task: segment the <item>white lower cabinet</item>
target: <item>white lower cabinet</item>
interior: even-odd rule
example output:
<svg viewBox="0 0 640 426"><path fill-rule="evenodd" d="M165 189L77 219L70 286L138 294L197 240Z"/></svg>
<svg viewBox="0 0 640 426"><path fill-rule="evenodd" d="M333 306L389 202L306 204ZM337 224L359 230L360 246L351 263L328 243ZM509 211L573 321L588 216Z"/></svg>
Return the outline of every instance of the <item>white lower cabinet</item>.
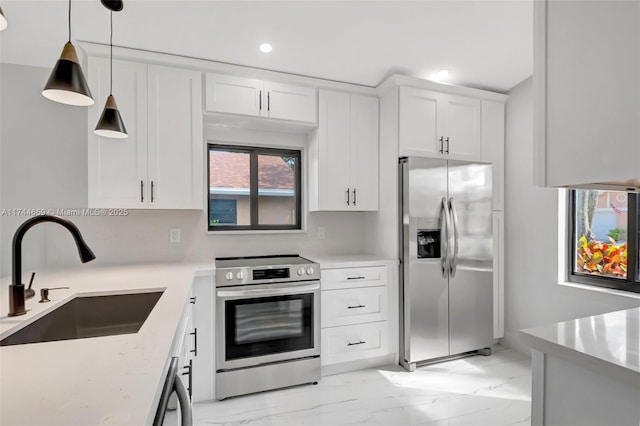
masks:
<svg viewBox="0 0 640 426"><path fill-rule="evenodd" d="M389 355L389 323L388 270L386 266L358 267L322 269L321 300L321 364L325 366L357 361L365 361L372 358Z"/></svg>
<svg viewBox="0 0 640 426"><path fill-rule="evenodd" d="M386 286L378 287L359 288L325 291L322 295L322 312L321 321L322 327L331 327L345 325L356 324L365 322L386 320L387 289Z"/></svg>
<svg viewBox="0 0 640 426"><path fill-rule="evenodd" d="M322 342L321 357L323 365L360 360L364 358L386 355L388 351L388 326L386 321L358 324L346 326L328 328L322 330Z"/></svg>

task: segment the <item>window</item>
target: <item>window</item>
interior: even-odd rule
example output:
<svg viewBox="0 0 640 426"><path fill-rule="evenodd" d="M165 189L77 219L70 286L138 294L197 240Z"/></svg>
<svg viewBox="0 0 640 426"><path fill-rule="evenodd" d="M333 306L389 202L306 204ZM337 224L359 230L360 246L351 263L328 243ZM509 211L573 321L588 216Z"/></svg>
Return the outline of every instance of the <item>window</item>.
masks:
<svg viewBox="0 0 640 426"><path fill-rule="evenodd" d="M615 191L575 190L570 191L569 228L569 246L570 266L569 281L640 293L639 260L638 246L640 226L640 221L638 204L640 200L639 194Z"/></svg>
<svg viewBox="0 0 640 426"><path fill-rule="evenodd" d="M301 229L301 151L209 144L209 220L208 229L212 231L245 230L276 230Z"/></svg>

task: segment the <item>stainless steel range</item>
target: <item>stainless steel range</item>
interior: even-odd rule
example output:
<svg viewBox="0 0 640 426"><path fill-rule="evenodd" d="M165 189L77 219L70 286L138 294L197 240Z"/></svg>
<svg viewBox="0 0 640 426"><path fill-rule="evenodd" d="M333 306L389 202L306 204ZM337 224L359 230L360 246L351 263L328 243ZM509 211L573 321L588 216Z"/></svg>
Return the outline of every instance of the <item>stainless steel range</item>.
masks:
<svg viewBox="0 0 640 426"><path fill-rule="evenodd" d="M316 383L320 378L320 270L319 265L297 255L277 255L252 257L216 258L216 398L220 400L233 396L307 383Z"/></svg>

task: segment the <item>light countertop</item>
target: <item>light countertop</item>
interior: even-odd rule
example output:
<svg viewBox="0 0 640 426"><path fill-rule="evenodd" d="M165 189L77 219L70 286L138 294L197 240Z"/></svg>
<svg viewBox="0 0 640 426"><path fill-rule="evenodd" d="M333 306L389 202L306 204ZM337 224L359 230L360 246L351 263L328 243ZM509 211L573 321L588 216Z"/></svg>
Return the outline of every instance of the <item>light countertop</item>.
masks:
<svg viewBox="0 0 640 426"><path fill-rule="evenodd" d="M5 279L0 284L0 337L4 337L74 297L84 295L115 294L156 289L166 289L138 333L0 347L0 424L25 426L38 425L143 425L151 423L157 407L160 390L165 379L169 358L175 351L178 345L176 336L195 275L213 274L213 264L148 264L133 266L118 266L98 268L84 268L80 265L70 271L37 274L34 284L36 297L26 301L27 314L17 317L7 317L8 308L7 295L9 280ZM70 290L57 290L49 292L50 303L39 303L39 288L69 286Z"/></svg>
<svg viewBox="0 0 640 426"><path fill-rule="evenodd" d="M622 381L627 381L636 386L640 386L640 307L572 320L521 330L521 338L524 343L536 350L573 362L586 368L600 371Z"/></svg>
<svg viewBox="0 0 640 426"><path fill-rule="evenodd" d="M345 268L354 267L360 267L377 266L398 264L398 260L394 259L386 258L374 255L364 254L340 255L311 255L307 256L303 254L302 256L308 259L320 264L321 269Z"/></svg>

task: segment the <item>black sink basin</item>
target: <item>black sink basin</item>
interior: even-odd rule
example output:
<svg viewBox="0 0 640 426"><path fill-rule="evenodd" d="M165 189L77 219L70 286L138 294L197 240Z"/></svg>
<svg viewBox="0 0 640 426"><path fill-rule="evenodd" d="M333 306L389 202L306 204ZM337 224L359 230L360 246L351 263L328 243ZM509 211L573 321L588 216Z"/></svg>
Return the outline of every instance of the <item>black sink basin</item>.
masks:
<svg viewBox="0 0 640 426"><path fill-rule="evenodd" d="M156 304L163 292L158 292L124 294L100 296L76 297L30 324L0 341L0 346L4 346L104 336L137 333Z"/></svg>

